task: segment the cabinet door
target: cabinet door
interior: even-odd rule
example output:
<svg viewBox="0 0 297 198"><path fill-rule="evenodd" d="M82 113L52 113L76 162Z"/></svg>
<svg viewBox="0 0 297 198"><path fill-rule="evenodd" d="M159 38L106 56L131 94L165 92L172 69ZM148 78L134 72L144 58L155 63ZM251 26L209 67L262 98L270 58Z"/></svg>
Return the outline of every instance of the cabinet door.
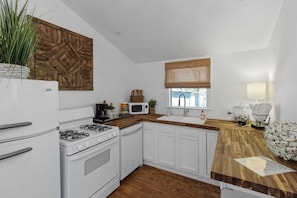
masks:
<svg viewBox="0 0 297 198"><path fill-rule="evenodd" d="M192 128L186 127L178 127L177 130L177 165L180 170L190 173L195 174L195 175L199 173L199 139L198 135L199 129Z"/></svg>
<svg viewBox="0 0 297 198"><path fill-rule="evenodd" d="M176 136L175 127L170 125L163 124L159 124L158 127L158 136L157 140L158 142L157 146L158 156L158 162L162 165L164 165L172 167L176 167Z"/></svg>
<svg viewBox="0 0 297 198"><path fill-rule="evenodd" d="M206 175L210 177L210 175L213 159L216 146L218 134L218 131L208 130L207 131L207 170Z"/></svg>
<svg viewBox="0 0 297 198"><path fill-rule="evenodd" d="M153 124L152 123L144 122L143 125L143 156L144 160L148 161L153 162L155 161L154 152L154 142L155 128Z"/></svg>

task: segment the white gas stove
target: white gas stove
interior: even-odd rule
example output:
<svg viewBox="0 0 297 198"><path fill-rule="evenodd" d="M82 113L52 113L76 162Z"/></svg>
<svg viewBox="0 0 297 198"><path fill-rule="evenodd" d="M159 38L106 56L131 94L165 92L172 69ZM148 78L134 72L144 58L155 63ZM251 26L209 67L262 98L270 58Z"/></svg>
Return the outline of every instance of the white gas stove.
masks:
<svg viewBox="0 0 297 198"><path fill-rule="evenodd" d="M92 107L84 107L84 108L60 110L60 146L61 164L62 186L62 198L79 198L86 197L91 198L106 197L119 186L119 129L118 127L101 124L96 124L92 122L94 115Z"/></svg>
<svg viewBox="0 0 297 198"><path fill-rule="evenodd" d="M104 142L115 137L119 136L119 130L117 127L101 124L97 124L92 123L88 124L83 124L78 126L74 126L59 130L60 136L60 145L64 147L65 147L67 157L77 153L92 147L96 145Z"/></svg>

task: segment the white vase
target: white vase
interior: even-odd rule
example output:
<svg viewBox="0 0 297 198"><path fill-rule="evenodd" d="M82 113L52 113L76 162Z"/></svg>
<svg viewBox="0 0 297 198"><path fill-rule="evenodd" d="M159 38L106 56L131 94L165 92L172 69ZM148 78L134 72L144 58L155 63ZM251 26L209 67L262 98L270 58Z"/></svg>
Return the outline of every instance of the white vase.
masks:
<svg viewBox="0 0 297 198"><path fill-rule="evenodd" d="M249 107L243 104L239 104L241 105L235 106L233 108L233 112L234 120L240 125L246 125L247 120L248 122L250 111Z"/></svg>
<svg viewBox="0 0 297 198"><path fill-rule="evenodd" d="M14 64L2 63L0 63L0 79L2 78L6 78L23 79L27 79L29 75L30 71L30 67L29 69L28 67Z"/></svg>

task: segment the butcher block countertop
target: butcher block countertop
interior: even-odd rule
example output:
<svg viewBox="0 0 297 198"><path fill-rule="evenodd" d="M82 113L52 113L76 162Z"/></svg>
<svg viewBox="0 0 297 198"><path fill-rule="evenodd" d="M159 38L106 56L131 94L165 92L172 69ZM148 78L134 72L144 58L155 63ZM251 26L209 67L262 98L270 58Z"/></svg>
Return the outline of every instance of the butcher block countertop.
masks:
<svg viewBox="0 0 297 198"><path fill-rule="evenodd" d="M243 127L238 129L232 128L221 128L218 137L214 159L211 172L211 178L245 188L253 190L276 197L297 197L297 172L293 172L268 176L263 177L259 176L250 170L246 168L233 159L257 156L264 156L270 159L295 170L297 170L297 161L286 161L274 155L266 145L263 135L263 131L259 131L248 127Z"/></svg>
<svg viewBox="0 0 297 198"><path fill-rule="evenodd" d="M211 173L211 178L217 180L266 194L277 197L297 198L297 172L293 172L274 175L262 177L235 161L236 158L243 158L257 156L263 156L293 169L297 171L297 161L286 161L274 155L267 146L263 137L263 132L252 128L249 126L242 127L238 126L232 121L209 119L208 118L204 125L199 125L166 121L157 120L157 118L164 115L140 115L127 118L118 119L107 123L112 125L117 126L121 129L137 123L141 121L146 121L185 126L202 128L214 130L218 130L219 132L212 168Z"/></svg>

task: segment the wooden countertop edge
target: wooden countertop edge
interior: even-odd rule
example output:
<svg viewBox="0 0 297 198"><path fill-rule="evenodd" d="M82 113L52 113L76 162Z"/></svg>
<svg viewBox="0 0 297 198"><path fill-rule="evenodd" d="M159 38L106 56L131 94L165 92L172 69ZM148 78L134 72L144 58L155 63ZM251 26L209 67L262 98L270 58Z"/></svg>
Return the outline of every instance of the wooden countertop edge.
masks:
<svg viewBox="0 0 297 198"><path fill-rule="evenodd" d="M225 175L221 174L211 171L211 178L213 179L237 186L247 189L255 191L261 193L276 197L280 197L295 198L297 194L295 193L284 191L280 190L280 189L267 186L252 182L238 178L232 177Z"/></svg>

